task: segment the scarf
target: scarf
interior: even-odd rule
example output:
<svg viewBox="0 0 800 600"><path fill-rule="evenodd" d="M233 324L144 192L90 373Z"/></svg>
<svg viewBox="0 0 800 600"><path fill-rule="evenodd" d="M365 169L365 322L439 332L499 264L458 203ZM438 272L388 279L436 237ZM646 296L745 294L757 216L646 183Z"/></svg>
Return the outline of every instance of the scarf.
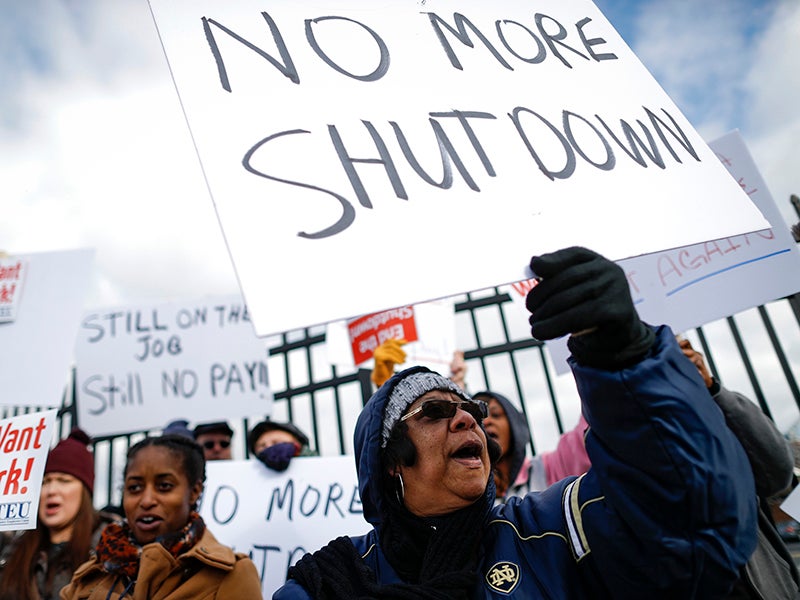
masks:
<svg viewBox="0 0 800 600"><path fill-rule="evenodd" d="M114 522L109 523L103 531L96 549L97 557L106 572L125 576L130 580L135 580L138 572L142 546L136 541L126 519L120 523ZM156 539L173 557L177 557L192 548L202 536L205 530L205 523L198 513L192 512L186 525L180 530L165 534Z"/></svg>
<svg viewBox="0 0 800 600"><path fill-rule="evenodd" d="M423 519L411 514L395 499L388 500L388 510L379 532L380 545L386 557L405 583L381 585L347 536L339 537L315 553L306 555L288 571L288 578L294 579L306 589L312 597L322 600L347 599L370 600L384 599L399 600L423 599L428 600L470 599L477 584L477 570L481 537L494 500L494 481L490 476L485 495L472 505L441 517Z"/></svg>

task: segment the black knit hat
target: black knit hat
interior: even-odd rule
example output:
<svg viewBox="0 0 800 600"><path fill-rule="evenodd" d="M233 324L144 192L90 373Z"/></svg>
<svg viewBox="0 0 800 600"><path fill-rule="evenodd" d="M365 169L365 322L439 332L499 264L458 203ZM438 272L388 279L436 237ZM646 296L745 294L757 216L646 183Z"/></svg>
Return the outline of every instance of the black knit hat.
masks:
<svg viewBox="0 0 800 600"><path fill-rule="evenodd" d="M274 430L279 430L287 432L296 438L302 447L306 447L309 443L309 439L301 430L291 423L287 422L275 422L270 420L266 420L255 425L248 435L248 448L251 453L255 453L254 447L259 438L266 432Z"/></svg>

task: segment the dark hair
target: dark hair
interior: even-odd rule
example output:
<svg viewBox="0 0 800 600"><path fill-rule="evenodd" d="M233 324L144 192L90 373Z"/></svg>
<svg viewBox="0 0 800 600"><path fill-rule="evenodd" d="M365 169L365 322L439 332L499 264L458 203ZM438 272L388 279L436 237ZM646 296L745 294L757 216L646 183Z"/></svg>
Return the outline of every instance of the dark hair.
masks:
<svg viewBox="0 0 800 600"><path fill-rule="evenodd" d="M9 557L0 577L0 600L31 600L36 597L31 595L32 587L36 585L33 569L38 552L50 548L50 538L48 528L39 520L36 528L25 532L14 542L15 546ZM82 484L81 503L73 524L72 534L65 551L60 553L62 560L61 564L48 564L48 574L45 586L48 590L52 586L54 578L60 569L69 570L73 573L78 567L87 560L92 549L92 536L99 523L100 518L92 503L92 498L87 488ZM59 590L49 590L56 593Z"/></svg>
<svg viewBox="0 0 800 600"><path fill-rule="evenodd" d="M383 470L387 471L392 468L401 465L407 467L412 467L416 463L417 457L417 451L415 446L408 436L408 425L403 421L398 421L391 431L381 457Z"/></svg>
<svg viewBox="0 0 800 600"><path fill-rule="evenodd" d="M202 448L193 440L181 435L173 434L168 434L157 437L147 437L137 443L128 450L123 474L123 478L127 476L128 469L132 460L142 449L152 446L165 448L180 458L182 468L191 486L197 483L203 484L206 480L205 465L205 460Z"/></svg>

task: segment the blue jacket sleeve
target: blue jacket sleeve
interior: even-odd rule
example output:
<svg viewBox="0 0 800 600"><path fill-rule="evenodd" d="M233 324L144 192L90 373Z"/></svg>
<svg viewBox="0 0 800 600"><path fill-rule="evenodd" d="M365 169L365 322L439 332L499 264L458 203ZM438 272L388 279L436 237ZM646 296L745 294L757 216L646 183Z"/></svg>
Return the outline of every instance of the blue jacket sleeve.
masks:
<svg viewBox="0 0 800 600"><path fill-rule="evenodd" d="M303 587L293 580L288 580L285 584L274 593L272 597L273 600L311 600L311 597Z"/></svg>
<svg viewBox="0 0 800 600"><path fill-rule="evenodd" d="M756 545L757 502L751 469L743 449L726 425L720 409L715 405L695 367L682 354L669 327L659 327L653 349L643 361L628 369L609 371L584 367L570 360L590 429L585 440L593 469L566 489L563 504L573 550L614 598L712 598L724 596Z"/></svg>

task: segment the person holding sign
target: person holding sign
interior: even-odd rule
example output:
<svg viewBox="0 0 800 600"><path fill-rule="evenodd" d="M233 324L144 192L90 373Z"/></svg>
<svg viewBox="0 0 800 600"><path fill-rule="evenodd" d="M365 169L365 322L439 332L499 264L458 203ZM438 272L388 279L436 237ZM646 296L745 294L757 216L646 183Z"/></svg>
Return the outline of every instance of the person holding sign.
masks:
<svg viewBox="0 0 800 600"><path fill-rule="evenodd" d="M93 454L87 449L90 439L85 432L76 428L49 452L41 488L37 527L13 538L0 552L0 600L57 599L61 588L68 584L74 572L80 564L87 560L104 527L115 519L114 515L98 512L93 508L92 499L95 472Z"/></svg>
<svg viewBox="0 0 800 600"><path fill-rule="evenodd" d="M526 456L526 449L530 434L526 416L521 412L502 394L487 390L473 394L473 399L479 399L487 403L488 413L483 426L487 437L496 442L500 449L500 456L493 466L496 489L496 502L503 502L507 497L524 495L530 491L538 491L569 475L580 475L589 468L590 463L583 441L583 435L587 425L582 415L574 428L560 436L555 450L538 454L532 458ZM378 346L374 353L375 364L371 376L373 383L380 386L394 374L395 365L405 363L406 353L402 350L403 340L390 339ZM466 392L466 365L463 351L457 350L451 362L449 379Z"/></svg>
<svg viewBox="0 0 800 600"><path fill-rule="evenodd" d="M585 248L570 248L532 258L531 267L543 281L527 295L532 335L541 340L570 334L571 365L590 427L585 442L593 467L586 473L494 507L495 487L491 469L496 450L481 426L487 408L443 376L417 365L393 375L368 401L356 422L354 449L364 516L374 528L364 536L338 538L290 568L288 582L273 595L274 600L317 598L559 598L715 598L727 593L756 544L756 494L746 455L716 408L707 399L707 391L667 326L652 328L639 321L622 268Z"/></svg>
<svg viewBox="0 0 800 600"><path fill-rule="evenodd" d="M127 598L138 600L154 598L208 598L253 600L261 598L261 583L254 564L247 556L219 543L207 528L196 510L205 480L205 462L202 449L192 440L179 434L146 438L130 448L125 466L122 503L127 518L121 523L109 525L102 534L93 557L76 571L70 584L60 592L62 600L87 598L105 600Z"/></svg>

